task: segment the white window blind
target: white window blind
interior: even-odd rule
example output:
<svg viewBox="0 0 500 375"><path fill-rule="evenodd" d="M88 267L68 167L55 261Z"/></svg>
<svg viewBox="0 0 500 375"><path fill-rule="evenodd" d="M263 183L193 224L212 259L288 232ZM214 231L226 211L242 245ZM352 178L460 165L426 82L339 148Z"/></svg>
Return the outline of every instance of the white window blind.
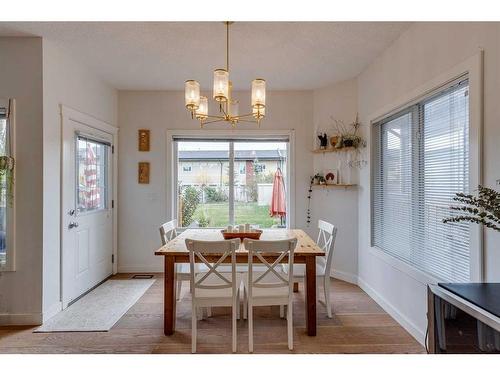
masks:
<svg viewBox="0 0 500 375"><path fill-rule="evenodd" d="M443 219L455 214L449 209L455 192L469 192L469 102L467 77L462 78L396 113L374 124L372 206L372 245L424 272L431 274L440 280L458 282L470 280L470 229L468 223L442 223Z"/></svg>

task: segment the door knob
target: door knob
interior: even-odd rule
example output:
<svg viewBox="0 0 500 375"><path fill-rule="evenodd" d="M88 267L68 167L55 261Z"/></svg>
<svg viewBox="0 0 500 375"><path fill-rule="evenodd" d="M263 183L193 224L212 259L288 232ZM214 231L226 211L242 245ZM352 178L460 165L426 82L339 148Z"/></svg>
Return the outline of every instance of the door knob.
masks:
<svg viewBox="0 0 500 375"><path fill-rule="evenodd" d="M72 216L75 215L75 209L71 209L68 211L68 215Z"/></svg>
<svg viewBox="0 0 500 375"><path fill-rule="evenodd" d="M70 222L68 226L68 229L70 229L78 227L80 225L76 222Z"/></svg>

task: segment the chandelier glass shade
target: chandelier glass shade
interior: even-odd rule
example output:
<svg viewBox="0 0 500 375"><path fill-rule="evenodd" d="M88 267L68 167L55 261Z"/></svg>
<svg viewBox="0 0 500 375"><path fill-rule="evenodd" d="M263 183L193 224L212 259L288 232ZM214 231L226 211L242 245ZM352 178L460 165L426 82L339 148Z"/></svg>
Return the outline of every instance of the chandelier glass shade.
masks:
<svg viewBox="0 0 500 375"><path fill-rule="evenodd" d="M191 114L192 118L199 120L201 128L208 123L225 122L230 123L234 128L238 122L257 123L260 127L260 122L265 116L266 92L266 81L263 79L253 79L251 86L251 113L239 115L239 101L232 98L232 84L229 78L229 27L232 22L224 22L226 26L226 69L218 69L214 70L213 79L213 99L216 103L218 108L218 115L209 115L208 106L208 98L204 96L200 96L200 86L198 82L194 80L187 80L185 83L185 104L186 108Z"/></svg>

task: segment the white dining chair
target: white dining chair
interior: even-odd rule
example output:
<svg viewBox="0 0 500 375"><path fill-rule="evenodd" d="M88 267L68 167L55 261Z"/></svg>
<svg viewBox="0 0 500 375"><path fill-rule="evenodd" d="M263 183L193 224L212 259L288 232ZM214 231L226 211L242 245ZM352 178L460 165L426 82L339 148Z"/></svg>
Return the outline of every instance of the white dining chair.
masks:
<svg viewBox="0 0 500 375"><path fill-rule="evenodd" d="M318 220L318 226L319 230L317 242L318 246L325 252L325 256L321 257L320 256L316 257L316 264L317 286L318 290L317 295L318 302L323 302L319 298L319 285L323 284L325 302L324 300L328 318L332 318L332 308L330 294L330 277L333 259L334 246L337 232L337 228L332 224L322 220ZM301 264L296 264L294 267L294 282L300 282L304 280L305 274L305 265ZM284 264L283 269L285 273L288 273L288 265Z"/></svg>
<svg viewBox="0 0 500 375"><path fill-rule="evenodd" d="M293 263L294 251L297 244L297 238L274 241L265 241L246 239L244 241L244 246L248 253L248 273L247 277L243 279L244 289L244 306L248 308L249 352L253 352L253 306L287 306L287 326L288 348L293 351ZM285 257L288 257L289 274L282 273L281 263ZM255 272L254 257L259 260L266 269L264 272L259 271ZM269 263L266 259L266 254L279 254L273 262Z"/></svg>
<svg viewBox="0 0 500 375"><path fill-rule="evenodd" d="M190 275L192 294L192 353L196 352L198 310L204 308L210 309L211 307L224 306L231 307L232 317L232 351L236 353L237 347L237 322L239 306L239 292L242 279L242 274L236 272L236 251L239 247L240 243L239 239L216 241L201 241L190 239L185 239L186 246L189 251L190 265ZM223 273L218 270L219 267L229 256L231 260L231 273ZM200 273L196 272L196 261L201 261L209 271ZM206 259L208 255L217 255L218 258L215 263L211 263Z"/></svg>
<svg viewBox="0 0 500 375"><path fill-rule="evenodd" d="M189 264L183 263L179 263L175 265L176 278L177 282L177 288L176 299L180 300L182 285L182 281L190 281L190 268ZM159 229L162 245L163 245L177 237L177 220L175 219L161 225ZM197 264L196 268L196 272L204 272L208 270L204 265Z"/></svg>

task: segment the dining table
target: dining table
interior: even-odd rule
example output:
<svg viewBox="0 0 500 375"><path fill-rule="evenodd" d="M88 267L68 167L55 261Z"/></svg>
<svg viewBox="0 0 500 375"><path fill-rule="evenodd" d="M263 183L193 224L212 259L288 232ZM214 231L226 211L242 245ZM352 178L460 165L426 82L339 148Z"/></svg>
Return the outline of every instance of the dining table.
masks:
<svg viewBox="0 0 500 375"><path fill-rule="evenodd" d="M185 230L176 237L155 251L155 256L164 256L164 334L168 336L175 332L176 310L176 280L175 265L181 263L189 263L189 253L184 240L191 239L209 241L224 240L220 229L189 228ZM305 264L305 281L304 279L306 328L308 336L316 336L317 325L316 294L316 257L325 255L324 251L301 229L271 229L262 229L261 240L280 240L292 238L297 238L297 244L294 254L294 264ZM242 242L236 252L236 263L241 264L248 264L248 253ZM207 261L212 262L218 261L221 255L215 253L206 256ZM272 262L278 258L279 254L273 254L264 256L267 262ZM252 262L259 263L259 260L256 256ZM288 262L288 257L283 257L282 262ZM228 258L224 261L230 263L232 259Z"/></svg>

